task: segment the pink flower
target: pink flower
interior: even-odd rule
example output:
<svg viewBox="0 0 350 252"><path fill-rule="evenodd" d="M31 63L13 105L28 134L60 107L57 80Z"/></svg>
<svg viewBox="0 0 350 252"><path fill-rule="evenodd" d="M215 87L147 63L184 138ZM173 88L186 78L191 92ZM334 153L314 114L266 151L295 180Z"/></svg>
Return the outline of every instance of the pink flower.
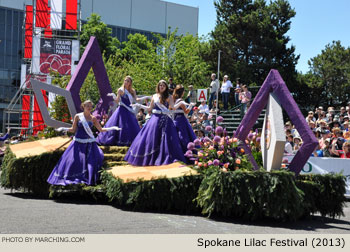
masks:
<svg viewBox="0 0 350 252"><path fill-rule="evenodd" d="M214 167L215 166L219 166L220 162L218 159L215 159L213 162Z"/></svg>
<svg viewBox="0 0 350 252"><path fill-rule="evenodd" d="M216 120L217 123L220 123L224 121L224 118L222 116L218 116Z"/></svg>
<svg viewBox="0 0 350 252"><path fill-rule="evenodd" d="M239 165L240 163L241 165L241 159L237 158L235 161L235 163Z"/></svg>
<svg viewBox="0 0 350 252"><path fill-rule="evenodd" d="M218 136L219 135L223 133L223 128L221 126L217 126L215 132Z"/></svg>
<svg viewBox="0 0 350 252"><path fill-rule="evenodd" d="M201 145L201 141L199 139L195 139L194 142L193 142L195 146L197 146Z"/></svg>
<svg viewBox="0 0 350 252"><path fill-rule="evenodd" d="M213 140L213 141L217 143L220 142L221 138L219 136L215 136Z"/></svg>
<svg viewBox="0 0 350 252"><path fill-rule="evenodd" d="M189 150L191 150L195 149L195 144L193 142L189 142L187 146L188 151Z"/></svg>
<svg viewBox="0 0 350 252"><path fill-rule="evenodd" d="M212 127L208 125L208 126L205 127L205 131L210 132L212 131Z"/></svg>

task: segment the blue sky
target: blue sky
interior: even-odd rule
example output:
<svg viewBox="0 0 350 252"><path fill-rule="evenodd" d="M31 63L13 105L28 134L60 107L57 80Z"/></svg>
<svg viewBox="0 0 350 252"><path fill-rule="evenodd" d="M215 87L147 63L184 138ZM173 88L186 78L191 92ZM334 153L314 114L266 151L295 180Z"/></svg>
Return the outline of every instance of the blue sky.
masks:
<svg viewBox="0 0 350 252"><path fill-rule="evenodd" d="M309 59L318 55L326 45L332 43L333 40L340 40L343 47L350 47L350 0L289 0L289 2L296 12L296 16L292 19L291 28L287 35L291 38L291 42L296 48L296 54L301 55L297 67L297 71L305 73L308 71L308 65L307 63ZM199 27L198 31L200 36L208 34L215 27L216 17L216 11L212 0L166 0L166 1L195 7L199 7Z"/></svg>

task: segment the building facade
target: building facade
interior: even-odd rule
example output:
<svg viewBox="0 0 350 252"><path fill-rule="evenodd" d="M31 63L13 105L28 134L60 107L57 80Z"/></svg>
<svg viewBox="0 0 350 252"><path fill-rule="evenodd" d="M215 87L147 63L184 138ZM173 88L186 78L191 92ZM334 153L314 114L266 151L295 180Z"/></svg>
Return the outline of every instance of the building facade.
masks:
<svg viewBox="0 0 350 252"><path fill-rule="evenodd" d="M107 24L112 30L112 36L117 37L121 42L126 41L129 34L140 33L151 39L153 33L166 34L169 28L173 31L176 29L178 34L188 34L196 35L198 31L198 21L199 9L195 7L186 6L159 0L77 0L80 2L81 18L83 22L93 13L99 14L103 22ZM32 5L36 1L28 0L0 0L0 121L4 121L3 114L3 110L15 95L20 86L21 64L23 56L24 30L24 10L26 4ZM65 0L63 2L65 6Z"/></svg>

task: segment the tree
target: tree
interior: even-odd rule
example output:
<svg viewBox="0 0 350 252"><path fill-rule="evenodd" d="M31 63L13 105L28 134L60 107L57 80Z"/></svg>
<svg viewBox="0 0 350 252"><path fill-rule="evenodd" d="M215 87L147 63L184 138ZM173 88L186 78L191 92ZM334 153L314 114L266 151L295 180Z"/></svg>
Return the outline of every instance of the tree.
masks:
<svg viewBox="0 0 350 252"><path fill-rule="evenodd" d="M350 47L346 48L342 46L340 41L333 41L332 44L328 44L322 52L315 57L310 59L308 62L310 70L308 73L310 77L307 82L308 85L313 88L318 88L322 90L323 97L323 101L327 106L344 105L350 100Z"/></svg>
<svg viewBox="0 0 350 252"><path fill-rule="evenodd" d="M111 55L115 55L120 45L120 41L116 38L111 36L112 32L111 28L107 27L107 25L101 21L101 17L98 14L92 13L90 17L88 18L88 22L82 26L82 32L80 36L81 47L80 48L80 54L82 55L85 49L85 48L89 41L91 36L95 36L97 38L98 42L100 48L102 53L104 53L107 58Z"/></svg>
<svg viewBox="0 0 350 252"><path fill-rule="evenodd" d="M165 77L171 77L174 79L174 83L182 84L186 87L193 84L195 88L207 87L210 79L210 74L211 72L209 63L206 62L202 56L204 54L205 46L205 42L200 40L199 36L194 36L189 34L180 36L176 35L176 30L171 33L169 28L166 38L158 37L159 42L157 46Z"/></svg>
<svg viewBox="0 0 350 252"><path fill-rule="evenodd" d="M294 46L288 47L287 45L290 39L286 34L290 28L291 23L290 19L295 16L295 12L286 0L277 0L266 4L266 0L221 0L214 2L217 13L217 20L215 29L211 34L213 40L210 40L211 48L210 52L205 58L210 61L213 69L217 68L217 56L218 50L222 50L220 68L223 73L229 74L232 78L239 77L246 83L256 83L260 85L266 77L269 71L273 68L278 70L289 87L295 82L296 74L295 67L299 57L294 54L295 49Z"/></svg>

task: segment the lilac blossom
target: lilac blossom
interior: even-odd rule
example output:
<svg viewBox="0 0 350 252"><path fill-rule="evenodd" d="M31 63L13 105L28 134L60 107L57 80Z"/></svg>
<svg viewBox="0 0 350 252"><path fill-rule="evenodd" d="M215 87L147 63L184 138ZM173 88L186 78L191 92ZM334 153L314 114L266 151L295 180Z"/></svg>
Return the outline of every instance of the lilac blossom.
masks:
<svg viewBox="0 0 350 252"><path fill-rule="evenodd" d="M187 146L188 151L189 150L191 150L195 149L195 144L193 142L189 142Z"/></svg>

